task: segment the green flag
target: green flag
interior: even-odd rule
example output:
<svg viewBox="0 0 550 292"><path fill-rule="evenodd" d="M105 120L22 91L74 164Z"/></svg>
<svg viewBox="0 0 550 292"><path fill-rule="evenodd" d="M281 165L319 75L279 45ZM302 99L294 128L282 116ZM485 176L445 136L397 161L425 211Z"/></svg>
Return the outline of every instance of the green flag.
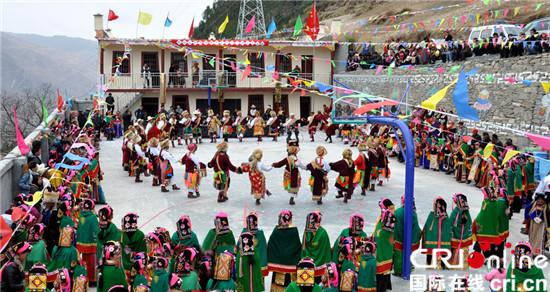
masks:
<svg viewBox="0 0 550 292"><path fill-rule="evenodd" d="M47 126L48 124L47 120L49 115L47 108L45 104L45 96L43 96L41 100L42 112L44 125Z"/></svg>
<svg viewBox="0 0 550 292"><path fill-rule="evenodd" d="M92 120L92 111L90 111L86 121L83 127L86 127L87 125L91 125L93 128L94 124Z"/></svg>
<svg viewBox="0 0 550 292"><path fill-rule="evenodd" d="M301 34L302 30L303 30L303 26L300 15L298 15L294 28L293 37L296 37Z"/></svg>

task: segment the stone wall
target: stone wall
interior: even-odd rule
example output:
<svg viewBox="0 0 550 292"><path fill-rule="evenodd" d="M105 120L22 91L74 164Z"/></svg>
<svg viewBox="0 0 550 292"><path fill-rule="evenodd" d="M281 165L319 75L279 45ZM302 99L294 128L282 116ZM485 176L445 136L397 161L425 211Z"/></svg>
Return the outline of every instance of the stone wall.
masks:
<svg viewBox="0 0 550 292"><path fill-rule="evenodd" d="M448 84L458 76L458 72L451 74L447 73L452 66L462 65L462 69L469 70L475 67L479 68L478 74L469 78L469 87L470 105L475 102L481 91L486 90L489 94L488 100L493 106L486 111L479 111L482 122L475 125L488 131L506 134L501 128L491 126L483 122L489 122L523 131L546 135L550 134L550 105L546 109L546 114L541 114L542 100L544 93L539 81L550 81L550 53L537 55L501 59L496 56L471 57L467 61L409 68L394 68L392 76L388 78L386 68L376 77L374 69L336 74L335 79L347 85L351 88L369 94L396 99L400 99L406 90L407 84L411 84L407 97L409 105L417 105ZM452 95L453 87L451 87L443 101L437 105L455 111L452 102ZM434 70L439 67L445 68L445 73L439 74Z"/></svg>

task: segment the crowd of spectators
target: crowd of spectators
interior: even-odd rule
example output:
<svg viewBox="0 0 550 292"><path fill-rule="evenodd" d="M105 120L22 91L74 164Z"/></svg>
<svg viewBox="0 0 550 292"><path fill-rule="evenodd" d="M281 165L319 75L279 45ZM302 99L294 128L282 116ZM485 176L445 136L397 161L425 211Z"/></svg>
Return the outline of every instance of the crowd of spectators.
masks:
<svg viewBox="0 0 550 292"><path fill-rule="evenodd" d="M550 52L550 42L547 34L540 34L533 28L528 37L522 32L519 37L507 38L502 34L495 33L491 38L481 39L474 38L470 44L467 40L455 40L449 31L445 32L444 39L439 41L426 36L421 42L415 43L406 42L399 39L390 38L382 47L382 52L376 50L375 46L366 44L361 47L350 45L348 52L347 66L346 71L354 71L358 69L373 69L380 65L385 66L395 63L395 67L407 65L423 65L434 64L439 61L443 63L461 61L474 56L491 55L498 55L502 58L512 57Z"/></svg>

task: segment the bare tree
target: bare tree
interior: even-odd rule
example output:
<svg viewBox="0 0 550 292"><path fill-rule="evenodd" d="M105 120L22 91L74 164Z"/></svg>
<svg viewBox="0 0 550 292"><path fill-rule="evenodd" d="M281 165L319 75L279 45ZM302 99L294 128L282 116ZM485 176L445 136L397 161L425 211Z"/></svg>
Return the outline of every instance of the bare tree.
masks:
<svg viewBox="0 0 550 292"><path fill-rule="evenodd" d="M16 146L15 131L15 125L13 119L13 114L12 109L15 104L16 107L20 130L25 137L33 131L43 121L42 104L42 98L44 98L44 102L50 114L55 109L55 97L52 85L48 83L35 88L28 88L24 89L19 93L11 94L4 91L0 94L0 156L3 156Z"/></svg>

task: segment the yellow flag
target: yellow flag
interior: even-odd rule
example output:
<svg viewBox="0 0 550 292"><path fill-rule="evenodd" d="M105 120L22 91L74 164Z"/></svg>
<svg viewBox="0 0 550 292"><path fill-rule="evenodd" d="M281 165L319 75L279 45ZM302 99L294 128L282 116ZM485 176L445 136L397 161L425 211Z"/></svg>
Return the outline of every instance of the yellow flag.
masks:
<svg viewBox="0 0 550 292"><path fill-rule="evenodd" d="M251 64L247 56L246 56L244 64L249 65Z"/></svg>
<svg viewBox="0 0 550 292"><path fill-rule="evenodd" d="M229 21L228 15L227 14L225 19L219 27L218 30L218 34L222 34L226 28L227 25Z"/></svg>
<svg viewBox="0 0 550 292"><path fill-rule="evenodd" d="M507 162L512 158L521 152L517 151L518 150L508 150L505 155L504 160L503 158L502 165L503 165Z"/></svg>
<svg viewBox="0 0 550 292"><path fill-rule="evenodd" d="M493 151L494 147L494 144L490 143L488 143L484 149L483 151L483 155L485 159L488 159L491 155Z"/></svg>
<svg viewBox="0 0 550 292"><path fill-rule="evenodd" d="M433 95L429 98L421 103L421 106L427 109L431 110L435 110L437 105L445 96L449 88L456 83L458 79L454 79L451 83L440 90Z"/></svg>
<svg viewBox="0 0 550 292"><path fill-rule="evenodd" d="M309 81L303 80L304 85L307 87L311 87L314 83L314 81Z"/></svg>
<svg viewBox="0 0 550 292"><path fill-rule="evenodd" d="M547 94L548 94L550 90L550 82L542 81L541 80L541 85L546 95Z"/></svg>
<svg viewBox="0 0 550 292"><path fill-rule="evenodd" d="M152 19L152 15L148 13L140 11L138 17L138 23L142 25L148 25L151 23Z"/></svg>

